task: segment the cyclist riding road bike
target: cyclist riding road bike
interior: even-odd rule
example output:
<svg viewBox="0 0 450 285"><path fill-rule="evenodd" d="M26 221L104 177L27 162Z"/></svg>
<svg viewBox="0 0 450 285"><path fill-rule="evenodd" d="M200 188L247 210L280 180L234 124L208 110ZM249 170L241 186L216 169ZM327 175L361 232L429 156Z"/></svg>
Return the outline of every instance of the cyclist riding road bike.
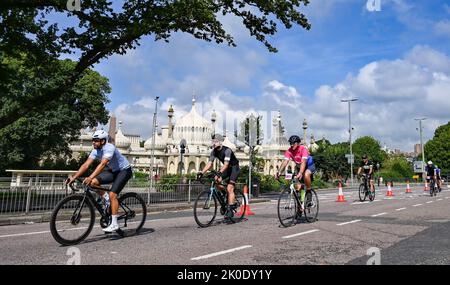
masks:
<svg viewBox="0 0 450 285"><path fill-rule="evenodd" d="M221 184L222 180L229 178L226 191L228 192L227 211L226 209L225 217L232 218L234 214L233 211L237 208L236 204L234 191L236 182L240 171L239 162L236 157L233 151L229 148L223 145L224 137L219 134L215 134L212 139L212 146L213 150L211 151L210 158L208 163L203 169L203 170L197 173L197 179L200 179L207 171L213 167L213 163L216 158L223 164L220 170L216 176L215 175L216 186L220 191L224 191L225 187Z"/></svg>
<svg viewBox="0 0 450 285"><path fill-rule="evenodd" d="M373 175L373 164L370 160L369 162L367 155L363 155L362 157L362 161L357 173L358 177L363 170L365 175L366 175L366 179L370 182L370 191L373 191L373 182L374 184Z"/></svg>
<svg viewBox="0 0 450 285"><path fill-rule="evenodd" d="M276 173L275 178L279 179L280 175L291 160L293 160L296 164L296 171L297 173L295 177L299 182L303 178L305 183L306 189L306 203L307 207L311 202L312 196L311 190L312 178L316 170L314 162L312 156L310 156L308 149L304 146L300 144L301 140L299 136L294 135L289 138L289 142L291 146L285 153L285 159L282 164L278 172ZM300 183L296 183L295 188L299 192L301 184ZM300 198L304 201L304 196Z"/></svg>
<svg viewBox="0 0 450 285"><path fill-rule="evenodd" d="M80 167L76 174L70 177L67 182L70 186L76 179L84 174L95 160L100 160L99 164L91 175L83 180L83 184L94 186L98 187L103 184L108 184L113 183L109 194L99 190L99 193L107 200L109 197L111 208L112 223L107 227L102 230L106 232L113 232L119 230L119 226L117 222L117 217L119 205L117 198L119 194L132 176L132 170L130 165L126 158L121 154L113 144L107 142L108 138L108 133L103 130L97 130L92 136L93 149L85 163Z"/></svg>

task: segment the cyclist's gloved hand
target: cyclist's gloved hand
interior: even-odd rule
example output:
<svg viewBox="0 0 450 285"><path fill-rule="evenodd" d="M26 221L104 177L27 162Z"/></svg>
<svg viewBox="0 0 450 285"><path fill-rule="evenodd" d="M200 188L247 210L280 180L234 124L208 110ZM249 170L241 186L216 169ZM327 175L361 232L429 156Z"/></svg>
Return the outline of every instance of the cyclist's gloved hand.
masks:
<svg viewBox="0 0 450 285"><path fill-rule="evenodd" d="M67 178L65 182L65 184L70 185L72 185L74 183L75 179L75 178L71 176Z"/></svg>
<svg viewBox="0 0 450 285"><path fill-rule="evenodd" d="M198 172L197 175L197 180L199 180L203 177L203 173L202 172Z"/></svg>
<svg viewBox="0 0 450 285"><path fill-rule="evenodd" d="M221 172L217 172L216 177L215 175L215 180L220 181L222 178L222 173Z"/></svg>

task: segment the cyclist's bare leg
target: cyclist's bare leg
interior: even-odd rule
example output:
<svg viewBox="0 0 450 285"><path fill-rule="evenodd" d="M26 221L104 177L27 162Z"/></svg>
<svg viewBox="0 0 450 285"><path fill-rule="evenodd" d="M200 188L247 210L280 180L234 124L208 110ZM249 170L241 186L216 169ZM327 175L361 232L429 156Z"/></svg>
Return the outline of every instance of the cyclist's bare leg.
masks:
<svg viewBox="0 0 450 285"><path fill-rule="evenodd" d="M112 215L116 215L118 214L119 202L118 204L117 194L113 192L110 192L109 194L111 206L111 213Z"/></svg>
<svg viewBox="0 0 450 285"><path fill-rule="evenodd" d="M310 170L308 169L307 169L304 174L304 180L306 188L306 190L311 190L311 185L312 183L311 178L312 174Z"/></svg>
<svg viewBox="0 0 450 285"><path fill-rule="evenodd" d="M92 179L91 185L96 187L100 187L101 186L100 183L97 178L93 178L95 179ZM97 191L98 195L103 196L105 192L106 191L97 190L96 193Z"/></svg>
<svg viewBox="0 0 450 285"><path fill-rule="evenodd" d="M374 186L374 180L372 179L370 179L370 191L373 192Z"/></svg>
<svg viewBox="0 0 450 285"><path fill-rule="evenodd" d="M233 181L229 181L231 182L227 185L228 199L228 205L233 205L235 202L235 197L234 190L235 188L234 183Z"/></svg>
<svg viewBox="0 0 450 285"><path fill-rule="evenodd" d="M219 191L223 192L225 191L225 187L220 183L215 183L215 185L216 189L221 190Z"/></svg>

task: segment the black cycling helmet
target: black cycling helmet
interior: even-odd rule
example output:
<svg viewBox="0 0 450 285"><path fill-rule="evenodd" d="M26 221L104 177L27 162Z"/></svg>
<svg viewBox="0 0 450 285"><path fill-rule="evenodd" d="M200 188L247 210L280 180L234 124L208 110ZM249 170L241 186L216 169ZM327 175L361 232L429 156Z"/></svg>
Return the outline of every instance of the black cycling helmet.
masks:
<svg viewBox="0 0 450 285"><path fill-rule="evenodd" d="M367 155L364 154L362 157L362 159L367 159L368 158Z"/></svg>
<svg viewBox="0 0 450 285"><path fill-rule="evenodd" d="M299 143L301 142L301 138L299 136L295 135L294 135L290 137L289 140L290 145L293 145L295 143Z"/></svg>

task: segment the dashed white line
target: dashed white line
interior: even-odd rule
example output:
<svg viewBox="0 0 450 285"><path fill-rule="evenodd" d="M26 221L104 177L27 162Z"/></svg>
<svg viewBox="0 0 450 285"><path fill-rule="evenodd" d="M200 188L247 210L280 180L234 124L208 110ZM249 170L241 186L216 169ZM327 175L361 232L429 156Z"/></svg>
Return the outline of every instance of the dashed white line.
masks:
<svg viewBox="0 0 450 285"><path fill-rule="evenodd" d="M231 249L218 252L206 255L193 258L190 259L192 260L198 260L205 259L217 256L222 255L233 252L241 250L252 247L252 245L247 245L243 246Z"/></svg>
<svg viewBox="0 0 450 285"><path fill-rule="evenodd" d="M433 201L429 201L425 203L427 203L427 204L435 202Z"/></svg>
<svg viewBox="0 0 450 285"><path fill-rule="evenodd" d="M362 221L360 220L353 220L353 221L341 223L339 224L337 224L335 225L339 226L355 223Z"/></svg>
<svg viewBox="0 0 450 285"><path fill-rule="evenodd" d="M354 205L367 204L371 202L368 201L364 201L366 202L355 202L350 205Z"/></svg>
<svg viewBox="0 0 450 285"><path fill-rule="evenodd" d="M422 205L424 204L417 204L413 205L413 207L417 207Z"/></svg>
<svg viewBox="0 0 450 285"><path fill-rule="evenodd" d="M401 211L407 209L404 207L403 208L399 208L395 210L397 211Z"/></svg>
<svg viewBox="0 0 450 285"><path fill-rule="evenodd" d="M385 212L382 213L377 214L370 216L372 217L376 217L388 214Z"/></svg>
<svg viewBox="0 0 450 285"><path fill-rule="evenodd" d="M442 201L444 199L439 199L436 201Z"/></svg>
<svg viewBox="0 0 450 285"><path fill-rule="evenodd" d="M284 239L286 239L294 237L303 235L316 232L320 230L317 229L313 229L313 230L308 231L295 234L281 237Z"/></svg>
<svg viewBox="0 0 450 285"><path fill-rule="evenodd" d="M0 236L0 238L11 237L21 236L34 235L39 234L50 233L50 231L43 231L39 232L33 232L17 234L13 234Z"/></svg>

